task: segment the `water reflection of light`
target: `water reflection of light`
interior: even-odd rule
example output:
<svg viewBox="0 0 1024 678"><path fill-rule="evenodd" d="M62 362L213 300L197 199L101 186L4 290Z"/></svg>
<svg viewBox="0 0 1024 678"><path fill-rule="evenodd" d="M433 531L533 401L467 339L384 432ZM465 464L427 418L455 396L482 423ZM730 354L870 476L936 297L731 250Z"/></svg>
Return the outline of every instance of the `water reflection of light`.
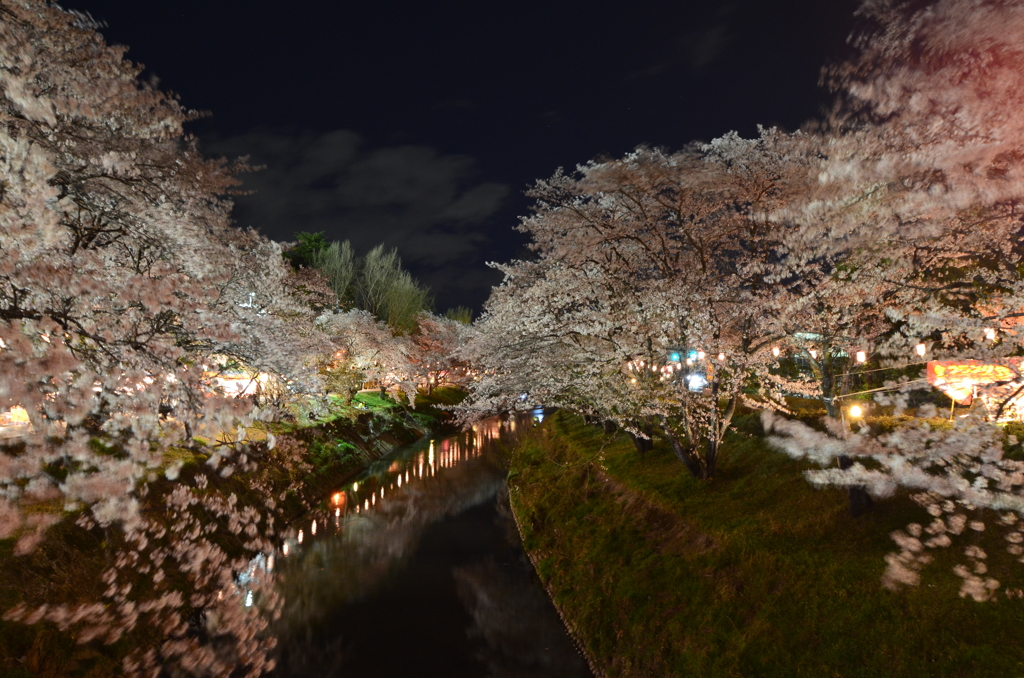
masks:
<svg viewBox="0 0 1024 678"><path fill-rule="evenodd" d="M267 559L267 571L269 572L273 571L275 564L275 558L272 552Z"/></svg>
<svg viewBox="0 0 1024 678"><path fill-rule="evenodd" d="M300 530L298 534L297 540L299 544L303 543L304 535L303 530Z"/></svg>
<svg viewBox="0 0 1024 678"><path fill-rule="evenodd" d="M315 520L314 520L311 525L311 534L315 536L317 529L317 524Z"/></svg>
<svg viewBox="0 0 1024 678"><path fill-rule="evenodd" d="M247 592L245 598L245 606L250 608L253 604L253 593L251 590Z"/></svg>
<svg viewBox="0 0 1024 678"><path fill-rule="evenodd" d="M368 510L370 505L370 503L368 499L364 502L364 510Z"/></svg>
<svg viewBox="0 0 1024 678"><path fill-rule="evenodd" d="M335 511L335 518L340 517L341 512L340 508L337 508Z"/></svg>
<svg viewBox="0 0 1024 678"><path fill-rule="evenodd" d="M283 545L283 555L287 556L289 552L289 545L286 540Z"/></svg>
<svg viewBox="0 0 1024 678"><path fill-rule="evenodd" d="M352 488L353 492L358 492L359 484L358 482L354 482L352 486Z"/></svg>
<svg viewBox="0 0 1024 678"><path fill-rule="evenodd" d="M400 474L397 478L397 486L400 487L401 487L403 478L402 477Z"/></svg>

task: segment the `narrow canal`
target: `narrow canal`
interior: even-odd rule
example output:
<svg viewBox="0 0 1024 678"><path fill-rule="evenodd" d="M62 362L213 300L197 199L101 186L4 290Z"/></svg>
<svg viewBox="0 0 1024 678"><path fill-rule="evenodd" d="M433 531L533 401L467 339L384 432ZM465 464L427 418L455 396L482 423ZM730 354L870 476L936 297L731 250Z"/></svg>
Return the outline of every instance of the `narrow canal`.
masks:
<svg viewBox="0 0 1024 678"><path fill-rule="evenodd" d="M339 488L328 500L329 509L310 517L279 562L286 604L278 627L279 649L277 677L352 677L445 676L451 678L572 678L592 675L566 632L525 555L508 506L505 465L500 448L535 420L527 417L502 422L494 418L461 435L423 441L397 449L371 467L352 484Z"/></svg>

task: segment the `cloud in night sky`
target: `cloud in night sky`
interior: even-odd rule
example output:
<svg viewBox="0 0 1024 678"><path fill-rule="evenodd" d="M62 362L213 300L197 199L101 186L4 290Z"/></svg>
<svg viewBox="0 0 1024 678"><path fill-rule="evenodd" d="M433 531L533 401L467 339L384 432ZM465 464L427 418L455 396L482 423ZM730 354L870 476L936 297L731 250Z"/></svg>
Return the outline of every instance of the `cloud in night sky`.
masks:
<svg viewBox="0 0 1024 678"><path fill-rule="evenodd" d="M490 224L511 191L507 184L479 180L474 159L464 155L445 155L426 145L403 145L369 148L357 132L338 130L320 134L304 133L292 134L263 129L228 138L206 140L205 152L230 158L248 155L252 163L265 166L264 170L243 176L244 188L255 193L236 198L235 219L240 226L254 226L273 240L294 240L294 233L324 231L330 240L349 240L360 255L381 242L397 247L405 265L437 294L439 306L460 303L459 294L468 288L482 294L495 282L493 273L482 266L490 228L509 229L512 224Z"/></svg>

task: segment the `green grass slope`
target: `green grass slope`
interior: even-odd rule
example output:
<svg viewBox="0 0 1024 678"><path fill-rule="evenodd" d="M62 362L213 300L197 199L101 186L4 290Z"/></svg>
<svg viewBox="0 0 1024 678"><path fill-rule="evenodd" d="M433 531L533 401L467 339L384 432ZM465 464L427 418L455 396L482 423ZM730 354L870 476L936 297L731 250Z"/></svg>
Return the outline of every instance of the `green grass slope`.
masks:
<svg viewBox="0 0 1024 678"><path fill-rule="evenodd" d="M928 515L904 496L878 504L867 517L850 518L843 490L814 491L800 474L807 467L765 447L756 418L747 416L728 440L716 480L695 482L663 444L641 459L624 434L610 436L566 413L555 413L513 455L509 494L529 551L558 606L577 631L592 660L606 676L752 676L807 677L946 676L1024 676L1024 601L1004 597L982 605L958 596L960 581L951 571L967 543L980 543L991 555L993 570L1012 571L1017 580L1004 579L1004 585L1021 586L1020 565L999 554L998 535L990 534L955 543L922 572L922 586L893 593L880 587L885 554L897 550L888 533L914 521L928 523Z"/></svg>

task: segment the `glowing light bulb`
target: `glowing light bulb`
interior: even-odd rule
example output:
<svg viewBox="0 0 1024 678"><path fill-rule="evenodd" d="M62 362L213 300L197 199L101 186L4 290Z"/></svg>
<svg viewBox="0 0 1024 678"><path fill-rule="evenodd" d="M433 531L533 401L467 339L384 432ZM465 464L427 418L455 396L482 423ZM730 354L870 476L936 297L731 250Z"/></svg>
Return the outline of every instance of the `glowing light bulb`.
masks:
<svg viewBox="0 0 1024 678"><path fill-rule="evenodd" d="M245 599L245 607L251 607L253 604L253 594L251 590L247 591Z"/></svg>
<svg viewBox="0 0 1024 678"><path fill-rule="evenodd" d="M811 349L810 352L812 359L816 359L817 357L818 351L814 349Z"/></svg>
<svg viewBox="0 0 1024 678"><path fill-rule="evenodd" d="M779 357L780 353L780 349L777 347L773 347L772 349L772 353L774 357Z"/></svg>
<svg viewBox="0 0 1024 678"><path fill-rule="evenodd" d="M283 555L287 556L289 552L289 545L286 541L283 545Z"/></svg>
<svg viewBox="0 0 1024 678"><path fill-rule="evenodd" d="M311 534L315 535L317 530L317 524L315 520L313 520L311 526Z"/></svg>
<svg viewBox="0 0 1024 678"><path fill-rule="evenodd" d="M303 543L304 535L304 533L301 529L298 534L297 540L299 544Z"/></svg>
<svg viewBox="0 0 1024 678"><path fill-rule="evenodd" d="M726 358L725 354L723 353L719 353L718 356L718 360L722 362L724 362Z"/></svg>
<svg viewBox="0 0 1024 678"><path fill-rule="evenodd" d="M863 416L863 409L858 405L852 405L849 409L849 415L853 418L859 418Z"/></svg>
<svg viewBox="0 0 1024 678"><path fill-rule="evenodd" d="M704 360L706 355L704 351L698 351L697 358L699 360Z"/></svg>
<svg viewBox="0 0 1024 678"><path fill-rule="evenodd" d="M856 354L856 361L859 363L865 363L866 361L866 352L864 351L858 351Z"/></svg>
<svg viewBox="0 0 1024 678"><path fill-rule="evenodd" d="M987 328L985 331L985 337L987 340L994 341L996 337L996 331L992 328Z"/></svg>
<svg viewBox="0 0 1024 678"><path fill-rule="evenodd" d="M926 345L920 342L915 348L917 355L922 357L926 354L927 349Z"/></svg>

